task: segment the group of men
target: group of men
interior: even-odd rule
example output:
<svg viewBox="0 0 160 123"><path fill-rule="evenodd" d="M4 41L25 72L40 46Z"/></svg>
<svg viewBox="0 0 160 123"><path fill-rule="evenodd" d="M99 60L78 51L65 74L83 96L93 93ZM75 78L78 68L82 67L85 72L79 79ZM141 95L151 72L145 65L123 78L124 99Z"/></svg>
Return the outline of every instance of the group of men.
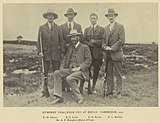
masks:
<svg viewBox="0 0 160 123"><path fill-rule="evenodd" d="M54 99L51 104L63 103L64 99L62 95L63 91L72 91L76 96L76 100L78 104L82 104L84 102L83 95L83 86L85 81L88 82L88 94L97 94L95 87L96 87L97 80L102 63L103 58L105 62L105 74L106 72L105 81L107 84L107 90L104 96L111 97L115 94L117 98L121 99L122 83L122 73L123 51L123 46L125 42L125 31L123 25L119 24L115 20L118 15L113 8L107 10L109 11L105 15L109 20L110 24L104 28L97 24L98 19L98 15L94 13L90 14L90 17L89 17L91 24L88 28L86 28L83 34L81 25L76 23L74 19L77 13L70 7L64 15L67 19L67 22L59 26L53 21L59 17L55 12L51 11L45 12L43 16L47 21L44 25L40 26L38 36L38 55L44 59L42 60L44 67L44 78L42 96L49 97L48 87L47 89L48 73L51 65L53 79L54 89ZM114 75L116 78L116 84L114 81ZM78 85L80 82L80 88Z"/></svg>

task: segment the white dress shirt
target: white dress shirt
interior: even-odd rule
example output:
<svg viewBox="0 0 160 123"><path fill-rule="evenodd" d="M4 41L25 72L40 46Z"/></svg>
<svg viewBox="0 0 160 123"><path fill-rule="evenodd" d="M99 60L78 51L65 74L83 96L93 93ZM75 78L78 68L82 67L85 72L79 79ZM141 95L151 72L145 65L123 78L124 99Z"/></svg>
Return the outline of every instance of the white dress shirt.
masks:
<svg viewBox="0 0 160 123"><path fill-rule="evenodd" d="M75 46L76 49L80 43L79 40Z"/></svg>
<svg viewBox="0 0 160 123"><path fill-rule="evenodd" d="M98 24L94 24L96 25L91 25L91 28L95 27L93 28L95 29L96 28Z"/></svg>
<svg viewBox="0 0 160 123"><path fill-rule="evenodd" d="M71 24L71 30L73 30L74 24L73 20L72 22L67 21L68 28L69 28L69 24Z"/></svg>
<svg viewBox="0 0 160 123"><path fill-rule="evenodd" d="M109 28L111 32L114 26L115 22L115 21L114 22L109 24Z"/></svg>
<svg viewBox="0 0 160 123"><path fill-rule="evenodd" d="M51 28L51 24L53 28L54 24L55 23L51 23L47 22L49 27L50 30Z"/></svg>

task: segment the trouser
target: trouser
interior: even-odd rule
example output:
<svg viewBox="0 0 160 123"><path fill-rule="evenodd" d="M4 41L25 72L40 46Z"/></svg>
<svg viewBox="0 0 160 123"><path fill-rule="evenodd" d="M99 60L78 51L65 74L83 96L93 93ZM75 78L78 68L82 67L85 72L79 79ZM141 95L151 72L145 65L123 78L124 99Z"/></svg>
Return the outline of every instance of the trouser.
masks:
<svg viewBox="0 0 160 123"><path fill-rule="evenodd" d="M92 90L94 90L96 85L99 74L100 68L102 64L102 59L98 59L92 58L93 74L93 77L91 74L91 67L90 70L90 76L92 76L93 80Z"/></svg>
<svg viewBox="0 0 160 123"><path fill-rule="evenodd" d="M71 69L61 69L63 70L58 70L53 73L54 83L54 95L60 97L62 97L62 79L66 78L67 82L71 88L74 94L76 95L77 99L77 100L83 98L80 92L77 82L79 80L83 80L84 78L81 71L73 72L72 73Z"/></svg>
<svg viewBox="0 0 160 123"><path fill-rule="evenodd" d="M113 90L115 90L114 80L114 76L116 77L117 81L116 80L117 90L115 91L120 92L122 91L122 62L120 61L113 61L112 59L108 59L110 60L106 61L107 65L106 63L106 80L104 81L107 81L107 91L109 92L113 92Z"/></svg>
<svg viewBox="0 0 160 123"><path fill-rule="evenodd" d="M47 89L46 88L48 84L48 73L50 68L50 64L52 66L51 69L52 67L52 72L57 71L55 70L59 70L60 66L60 61L52 60L47 60L49 61L45 60L44 61L44 76L45 78L42 84L42 92L45 93L46 93Z"/></svg>
<svg viewBox="0 0 160 123"><path fill-rule="evenodd" d="M64 91L65 92L67 88L67 92L70 92L71 91L70 88L69 84L67 83L65 79L63 79L62 82L62 91Z"/></svg>
<svg viewBox="0 0 160 123"><path fill-rule="evenodd" d="M64 91L70 92L71 91L70 88L69 84L66 82L66 79L63 79L62 82L62 91L66 92ZM66 43L68 44L65 44L65 50L66 52L68 48L70 43ZM66 91L66 89L67 89L67 90Z"/></svg>

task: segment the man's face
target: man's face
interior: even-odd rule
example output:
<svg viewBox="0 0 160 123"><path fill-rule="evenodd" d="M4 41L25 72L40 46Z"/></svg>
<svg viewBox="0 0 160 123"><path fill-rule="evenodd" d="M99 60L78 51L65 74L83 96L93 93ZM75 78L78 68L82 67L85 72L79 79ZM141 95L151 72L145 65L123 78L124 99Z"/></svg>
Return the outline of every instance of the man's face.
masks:
<svg viewBox="0 0 160 123"><path fill-rule="evenodd" d="M93 14L90 18L90 21L92 25L95 25L97 22L98 18L94 15Z"/></svg>
<svg viewBox="0 0 160 123"><path fill-rule="evenodd" d="M71 42L74 47L78 42L79 40L79 36L72 36L71 38Z"/></svg>
<svg viewBox="0 0 160 123"><path fill-rule="evenodd" d="M69 13L71 14L67 14L67 20L71 22L71 20L72 22L75 16L74 13Z"/></svg>
<svg viewBox="0 0 160 123"><path fill-rule="evenodd" d="M47 17L49 23L52 23L54 19L54 16L52 14L48 14Z"/></svg>
<svg viewBox="0 0 160 123"><path fill-rule="evenodd" d="M114 14L109 14L108 17L107 17L111 24L112 23L115 21L116 15Z"/></svg>

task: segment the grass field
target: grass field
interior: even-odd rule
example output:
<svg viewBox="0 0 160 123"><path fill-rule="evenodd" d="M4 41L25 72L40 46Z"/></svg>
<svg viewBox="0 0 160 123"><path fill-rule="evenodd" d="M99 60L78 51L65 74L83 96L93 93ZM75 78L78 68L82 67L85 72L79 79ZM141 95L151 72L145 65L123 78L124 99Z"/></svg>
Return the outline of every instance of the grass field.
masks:
<svg viewBox="0 0 160 123"><path fill-rule="evenodd" d="M75 98L72 92L70 93L64 93L64 97L65 99L64 103L56 105L51 105L51 101L53 100L53 82L51 77L49 77L49 89L52 97L46 98L40 98L41 92L41 77L39 67L40 67L36 53L36 47L32 46L11 44L5 44L4 47L4 88L4 106L7 107L55 107L53 106L60 107L76 107L80 106L87 107L99 106L108 107L112 106L115 107L154 107L158 106L158 86L157 55L157 46L142 46L137 48L137 45L128 48L124 48L125 54L129 54L135 50L145 56L151 60L142 61L144 65L148 65L147 69L142 66L135 66L131 66L131 61L126 61L125 61L123 73L125 77L123 81L123 86L122 99L119 100L115 98L109 99L111 98L102 98L103 76L99 78L96 87L98 94L88 95L86 89L84 92L84 97L85 101L83 104L79 105L75 102ZM32 74L15 74L12 72L18 69L27 69L31 70L33 69L37 71L36 73ZM137 62L140 63L140 61L136 61L132 61L137 64ZM143 53L142 51L143 48Z"/></svg>

